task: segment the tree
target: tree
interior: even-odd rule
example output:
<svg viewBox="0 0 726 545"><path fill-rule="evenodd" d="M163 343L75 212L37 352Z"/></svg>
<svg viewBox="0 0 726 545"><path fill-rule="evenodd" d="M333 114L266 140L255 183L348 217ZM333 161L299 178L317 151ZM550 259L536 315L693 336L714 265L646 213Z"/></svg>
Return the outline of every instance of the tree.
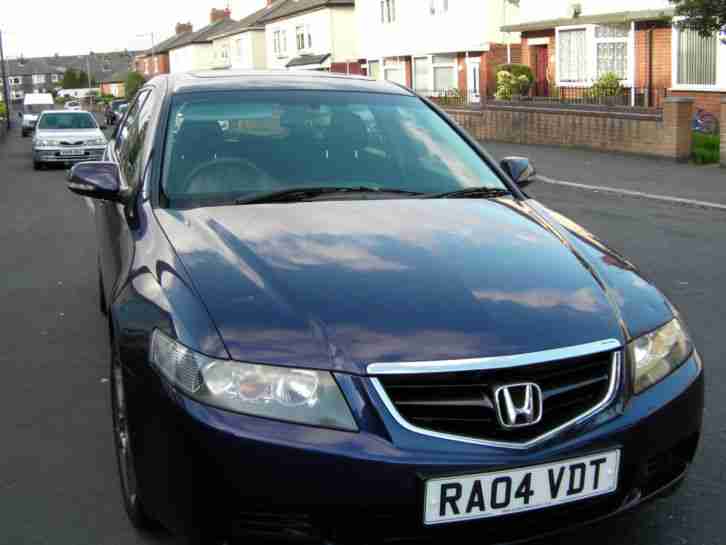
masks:
<svg viewBox="0 0 726 545"><path fill-rule="evenodd" d="M65 72L62 79L61 83L61 87L65 89L76 89L80 87L79 76L78 72L72 68L68 68Z"/></svg>
<svg viewBox="0 0 726 545"><path fill-rule="evenodd" d="M145 83L145 79L140 73L135 71L132 71L127 74L125 81L125 93L128 98L132 98Z"/></svg>
<svg viewBox="0 0 726 545"><path fill-rule="evenodd" d="M726 29L726 1L722 0L670 0L676 7L676 14L686 18L678 24L697 31L703 36L709 36Z"/></svg>

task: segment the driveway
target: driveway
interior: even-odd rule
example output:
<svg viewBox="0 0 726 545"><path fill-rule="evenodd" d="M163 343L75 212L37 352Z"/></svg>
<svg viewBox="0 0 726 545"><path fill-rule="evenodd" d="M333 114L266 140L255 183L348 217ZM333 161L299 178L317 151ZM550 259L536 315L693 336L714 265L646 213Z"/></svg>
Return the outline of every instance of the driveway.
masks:
<svg viewBox="0 0 726 545"><path fill-rule="evenodd" d="M29 139L21 139L16 129L0 147L0 216L4 224L0 236L0 264L4 280L0 285L0 319L4 349L0 355L3 388L0 405L0 545L176 545L180 540L164 535L138 535L124 517L117 482L109 414L107 336L105 322L97 311L96 244L92 221L85 203L65 190L64 170L32 171ZM707 365L708 381L706 424L702 444L688 481L676 497L659 501L634 514L540 544L587 545L641 544L645 545L724 544L723 501L721 497L726 481L723 461L726 455L726 350L719 340L723 330L724 298L721 291L726 283L726 227L725 214L603 195L541 184L530 191L538 199L589 227L638 262L685 312ZM479 544L486 538L471 536Z"/></svg>

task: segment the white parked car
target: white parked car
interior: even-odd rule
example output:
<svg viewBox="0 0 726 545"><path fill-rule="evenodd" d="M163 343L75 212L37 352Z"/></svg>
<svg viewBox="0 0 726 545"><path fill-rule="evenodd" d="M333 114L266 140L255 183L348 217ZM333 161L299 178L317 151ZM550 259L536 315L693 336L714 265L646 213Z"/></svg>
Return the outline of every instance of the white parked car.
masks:
<svg viewBox="0 0 726 545"><path fill-rule="evenodd" d="M55 110L48 110L41 114L37 124L33 142L33 165L36 170L49 163L61 163L68 164L86 161L100 161L103 157L107 141L93 114L83 111Z"/></svg>
<svg viewBox="0 0 726 545"><path fill-rule="evenodd" d="M67 110L78 111L82 110L82 109L80 101L70 101L65 104L64 108Z"/></svg>
<svg viewBox="0 0 726 545"><path fill-rule="evenodd" d="M22 127L21 131L23 137L27 137L35 128L39 116L42 111L53 108L54 104L52 95L47 93L29 93L25 95L23 109L19 114L22 120Z"/></svg>

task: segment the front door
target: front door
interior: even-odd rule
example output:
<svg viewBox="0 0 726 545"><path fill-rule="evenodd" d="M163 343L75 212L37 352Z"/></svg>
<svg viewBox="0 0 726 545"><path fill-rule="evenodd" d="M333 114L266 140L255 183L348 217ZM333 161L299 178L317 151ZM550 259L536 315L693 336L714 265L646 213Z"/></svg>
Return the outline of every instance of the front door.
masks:
<svg viewBox="0 0 726 545"><path fill-rule="evenodd" d="M534 48L535 56L535 96L549 96L548 81L549 52L547 45L537 46Z"/></svg>
<svg viewBox="0 0 726 545"><path fill-rule="evenodd" d="M481 100L480 80L481 68L481 59L477 58L467 59L467 77L468 101L472 103L479 103Z"/></svg>

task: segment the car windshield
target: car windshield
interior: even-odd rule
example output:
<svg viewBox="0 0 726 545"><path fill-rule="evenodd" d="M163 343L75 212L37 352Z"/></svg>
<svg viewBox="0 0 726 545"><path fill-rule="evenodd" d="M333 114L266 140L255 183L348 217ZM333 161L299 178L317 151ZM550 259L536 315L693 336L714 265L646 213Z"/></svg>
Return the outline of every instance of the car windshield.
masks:
<svg viewBox="0 0 726 545"><path fill-rule="evenodd" d="M367 188L380 191L406 191L414 193L436 194L476 187L505 191L507 187L468 143L420 99L412 96L372 93L328 91L215 91L176 95L173 100L167 129L162 189L170 207L185 207L227 203L270 193L300 188ZM365 194L347 193L345 198L365 198Z"/></svg>
<svg viewBox="0 0 726 545"><path fill-rule="evenodd" d="M98 128L98 124L91 114L83 112L75 112L73 113L56 113L46 114L41 117L38 126L39 129L56 130L68 130L91 129Z"/></svg>
<svg viewBox="0 0 726 545"><path fill-rule="evenodd" d="M49 104L43 105L40 104L32 105L29 104L24 106L24 114L36 115L41 113L47 109L52 109L52 105L47 105Z"/></svg>

